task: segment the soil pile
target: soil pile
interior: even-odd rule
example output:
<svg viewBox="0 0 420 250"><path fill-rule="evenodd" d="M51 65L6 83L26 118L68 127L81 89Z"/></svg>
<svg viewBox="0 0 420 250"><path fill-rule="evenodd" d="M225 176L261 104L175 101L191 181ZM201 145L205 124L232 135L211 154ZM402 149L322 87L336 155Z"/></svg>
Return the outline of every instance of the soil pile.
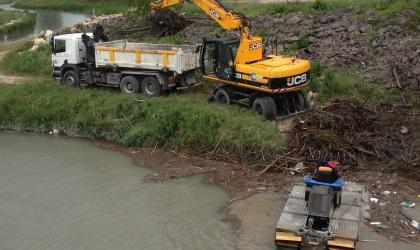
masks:
<svg viewBox="0 0 420 250"><path fill-rule="evenodd" d="M291 13L287 14L265 15L257 17L254 22L269 34L277 34L282 46L286 49L293 45L299 48L298 55L313 60L319 60L324 65L337 68L346 67L356 68L367 80L390 87L397 86L397 77L399 78L401 87L420 90L420 26L415 12L407 11L399 13L393 17L387 18L371 10L358 10L360 11L336 12L316 14Z"/></svg>

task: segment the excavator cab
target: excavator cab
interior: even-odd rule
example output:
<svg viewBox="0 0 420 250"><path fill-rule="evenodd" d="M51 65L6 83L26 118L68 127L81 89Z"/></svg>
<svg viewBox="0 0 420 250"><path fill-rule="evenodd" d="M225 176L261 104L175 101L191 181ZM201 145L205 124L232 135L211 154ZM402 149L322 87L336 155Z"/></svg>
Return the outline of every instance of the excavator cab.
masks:
<svg viewBox="0 0 420 250"><path fill-rule="evenodd" d="M204 40L201 53L201 69L202 73L206 76L213 77L224 80L233 80L235 75L235 70L234 61L239 45L240 41L238 39L220 38L215 38L217 39Z"/></svg>

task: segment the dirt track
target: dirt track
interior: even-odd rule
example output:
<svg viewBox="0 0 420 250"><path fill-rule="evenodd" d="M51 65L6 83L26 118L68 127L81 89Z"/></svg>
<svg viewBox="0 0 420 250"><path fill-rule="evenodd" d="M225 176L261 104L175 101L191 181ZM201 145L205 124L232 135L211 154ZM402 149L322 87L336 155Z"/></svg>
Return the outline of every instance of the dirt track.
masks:
<svg viewBox="0 0 420 250"><path fill-rule="evenodd" d="M34 78L31 77L20 76L12 75L8 75L1 72L0 73L0 84L19 84L30 81ZM1 51L0 54L0 61L9 51L7 50L5 51Z"/></svg>

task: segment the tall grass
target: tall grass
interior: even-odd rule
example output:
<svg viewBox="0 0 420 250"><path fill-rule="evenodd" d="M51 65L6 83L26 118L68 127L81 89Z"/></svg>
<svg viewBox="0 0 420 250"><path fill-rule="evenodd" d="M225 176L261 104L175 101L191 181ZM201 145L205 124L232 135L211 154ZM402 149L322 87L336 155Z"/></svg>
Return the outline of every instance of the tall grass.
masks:
<svg viewBox="0 0 420 250"><path fill-rule="evenodd" d="M23 46L16 49L10 52L1 59L0 64L0 70L10 73L26 74L39 76L42 75L47 75L52 72L51 59L51 47L47 44L41 45L38 49L34 51L29 51L32 47L32 42L26 42Z"/></svg>
<svg viewBox="0 0 420 250"><path fill-rule="evenodd" d="M68 89L54 83L47 84L9 85L0 85L0 126L4 128L15 128L34 131L49 131L55 127L66 131L70 134L96 139L106 139L127 146L163 147L167 149L190 150L197 152L208 150L218 149L245 157L252 157L264 151L275 150L280 150L284 145L283 139L278 133L274 124L266 121L247 110L236 107L231 108L214 104L209 105L202 100L191 96L173 96L151 99L140 102L129 96L96 89Z"/></svg>
<svg viewBox="0 0 420 250"><path fill-rule="evenodd" d="M35 26L36 22L36 15L35 13L21 12L9 12L1 11L0 9L0 36L8 35L12 35L14 33L26 30L31 29Z"/></svg>

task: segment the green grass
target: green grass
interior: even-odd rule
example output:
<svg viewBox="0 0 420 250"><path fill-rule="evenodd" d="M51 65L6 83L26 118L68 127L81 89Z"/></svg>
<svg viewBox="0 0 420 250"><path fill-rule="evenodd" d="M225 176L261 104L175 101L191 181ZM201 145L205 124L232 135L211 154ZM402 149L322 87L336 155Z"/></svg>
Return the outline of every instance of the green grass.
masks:
<svg viewBox="0 0 420 250"><path fill-rule="evenodd" d="M5 12L0 11L0 36L9 35L26 30L31 29L35 26L36 22L36 14L34 13L23 12L16 13L18 12L11 12L8 14L1 15ZM13 20L13 21L14 22L10 23L9 22ZM2 19L1 17L2 15L3 17Z"/></svg>
<svg viewBox="0 0 420 250"><path fill-rule="evenodd" d="M62 129L70 134L95 139L106 139L125 146L163 147L167 149L188 150L199 152L216 149L230 153L233 156L249 157L250 160L264 152L277 151L283 148L284 142L273 123L264 120L248 110L238 107L230 107L208 104L199 97L191 95L180 95L148 99L143 102L139 102L132 96L96 89L69 89L54 83L45 84L9 85L0 85L0 127L46 132L54 128Z"/></svg>
<svg viewBox="0 0 420 250"><path fill-rule="evenodd" d="M67 11L87 12L91 13L94 9L97 13L106 14L123 12L134 0L130 1L124 0L75 0L71 1L65 0L17 0L15 6L19 8L30 9L45 9Z"/></svg>
<svg viewBox="0 0 420 250"><path fill-rule="evenodd" d="M167 44L173 44L178 45L182 44L182 38L180 33L177 33L177 34L169 36L167 36L159 38L152 39L152 40L148 42L152 43Z"/></svg>
<svg viewBox="0 0 420 250"><path fill-rule="evenodd" d="M21 74L38 75L48 75L52 72L51 59L51 50L49 45L47 44L41 46L35 51L29 51L32 47L32 42L26 42L23 46L8 53L0 62L0 70L10 73Z"/></svg>
<svg viewBox="0 0 420 250"><path fill-rule="evenodd" d="M301 49L306 48L310 45L310 41L308 37L307 36L303 36L298 39L299 40L289 45L285 50L285 54L289 54Z"/></svg>
<svg viewBox="0 0 420 250"><path fill-rule="evenodd" d="M312 63L312 69L311 82L309 85L308 90L315 92L317 95L316 100L320 103L324 103L334 99L356 99L362 102L374 102L383 99L389 95L390 93L381 88L379 85L371 83L365 81L352 70L336 70L324 68L320 63L316 61Z"/></svg>

